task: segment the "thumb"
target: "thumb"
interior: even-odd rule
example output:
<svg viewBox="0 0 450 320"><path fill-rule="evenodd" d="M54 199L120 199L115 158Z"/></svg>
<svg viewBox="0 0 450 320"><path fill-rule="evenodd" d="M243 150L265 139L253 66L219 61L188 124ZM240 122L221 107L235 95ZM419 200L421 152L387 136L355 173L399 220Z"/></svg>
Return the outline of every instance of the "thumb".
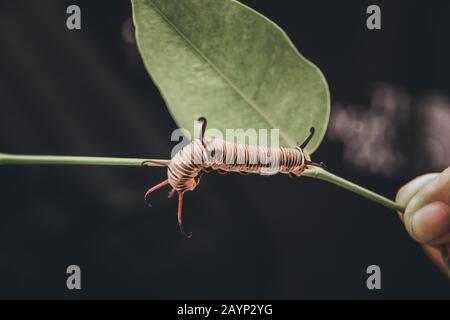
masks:
<svg viewBox="0 0 450 320"><path fill-rule="evenodd" d="M397 196L398 203L406 207L403 219L406 228L410 235L416 240L421 243L436 244L445 243L450 241L450 208L448 198L450 187L450 171L447 170L440 174L429 174L415 179L403 187L399 192Z"/></svg>
<svg viewBox="0 0 450 320"><path fill-rule="evenodd" d="M411 200L422 188L428 184L437 177L440 173L429 173L431 174L426 174L418 177L412 180L403 186L398 192L396 198L396 202L403 207L406 208ZM402 221L404 220L403 218L404 214L403 212L398 212L399 215Z"/></svg>

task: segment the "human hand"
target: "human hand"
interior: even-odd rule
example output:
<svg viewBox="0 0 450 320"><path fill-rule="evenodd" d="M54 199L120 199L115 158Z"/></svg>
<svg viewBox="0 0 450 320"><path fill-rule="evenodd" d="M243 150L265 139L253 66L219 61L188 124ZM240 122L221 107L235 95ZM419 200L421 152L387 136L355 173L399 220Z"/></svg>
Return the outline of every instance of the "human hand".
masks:
<svg viewBox="0 0 450 320"><path fill-rule="evenodd" d="M427 254L443 271L447 273L447 269L441 257L438 245L446 245L447 252L450 248L450 167L441 173L433 173L420 176L411 181L401 188L398 193L396 199L397 203L406 208L405 212L399 214L409 234L417 241L422 244Z"/></svg>

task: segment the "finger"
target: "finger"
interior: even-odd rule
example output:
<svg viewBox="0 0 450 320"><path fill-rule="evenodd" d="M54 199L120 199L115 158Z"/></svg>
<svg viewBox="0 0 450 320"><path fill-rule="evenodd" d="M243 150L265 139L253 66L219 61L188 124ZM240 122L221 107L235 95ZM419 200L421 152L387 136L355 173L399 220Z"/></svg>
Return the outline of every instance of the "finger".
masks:
<svg viewBox="0 0 450 320"><path fill-rule="evenodd" d="M425 205L429 203L436 202L440 201L450 205L450 167L439 174L427 184L420 189L410 200L408 204L406 209L405 214L412 213L416 211Z"/></svg>
<svg viewBox="0 0 450 320"><path fill-rule="evenodd" d="M448 272L445 264L442 258L442 256L439 249L436 247L428 245L423 245L423 248L428 257L439 267L444 274L448 274ZM450 244L447 244L447 250L450 250Z"/></svg>
<svg viewBox="0 0 450 320"><path fill-rule="evenodd" d="M434 202L424 206L416 211L411 215L405 215L405 227L412 237L418 242L430 244L437 244L450 242L450 206L442 202Z"/></svg>
<svg viewBox="0 0 450 320"><path fill-rule="evenodd" d="M426 185L428 184L440 174L436 173L429 173L431 174L426 174L418 177L414 179L402 187L398 192L396 198L396 202L400 205L406 208L411 199ZM399 212L399 216L403 221L403 213Z"/></svg>
<svg viewBox="0 0 450 320"><path fill-rule="evenodd" d="M445 233L438 236L442 239L437 238L439 233L442 233L448 226L450 218L447 215L448 207L450 203L450 172L450 167L448 169L439 174L427 184L422 187L410 200L408 203L403 217L406 228L413 238L422 243L435 243L447 238ZM413 216L422 208L425 208L421 215L421 219L416 221ZM433 221L427 226L422 226L427 217ZM428 237L424 236L423 230L427 230L431 232ZM427 204L434 204L427 207ZM435 204L435 202L441 204Z"/></svg>

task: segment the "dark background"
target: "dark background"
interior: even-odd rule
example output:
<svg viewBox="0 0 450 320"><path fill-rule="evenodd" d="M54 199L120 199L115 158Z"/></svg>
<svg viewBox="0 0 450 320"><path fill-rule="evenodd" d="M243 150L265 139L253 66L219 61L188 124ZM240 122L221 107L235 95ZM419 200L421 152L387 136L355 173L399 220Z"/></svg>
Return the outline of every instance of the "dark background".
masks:
<svg viewBox="0 0 450 320"><path fill-rule="evenodd" d="M332 185L304 178L295 181L283 176L267 177L211 174L203 178L201 186L185 196L185 225L195 236L187 242L179 233L176 224L176 200L168 201L165 192L155 193L152 208L144 207L143 195L147 188L164 179L166 172L162 168L5 166L0 169L0 297L5 298L430 298L450 298L448 282L408 236L394 212ZM159 93L147 75L135 46L128 40L126 22L131 13L129 1L101 1L22 0L0 2L0 151L10 153L167 158L174 144L169 136L176 127ZM364 119L359 130L342 132L333 128L313 158L326 162L330 170L393 198L401 185L416 175L432 170L442 170L450 160L443 155L436 166L422 146L427 145L422 138L425 126L417 109L427 109L427 97L439 96L443 102L450 93L450 47L448 39L450 4L444 1L243 1L279 24L290 36L301 52L319 66L327 78L336 110L350 110ZM364 142L369 151L366 161L351 162L346 150L379 112L369 112L373 108L371 96L381 86L408 96L408 114L397 118L401 111L394 108L390 117L377 119L390 129L389 146L403 161L387 161L374 169L370 161L377 157L377 150L370 139ZM369 31L366 27L366 9L369 4L379 4L382 11L382 31ZM382 291L369 291L366 287L366 267L372 264L380 265L382 272ZM82 291L66 290L66 267L73 263L82 268ZM69 31L66 27L66 6L78 4L82 11L82 31ZM339 125L334 110L330 129ZM443 103L444 124L450 108ZM377 139L377 146L384 149L383 139Z"/></svg>

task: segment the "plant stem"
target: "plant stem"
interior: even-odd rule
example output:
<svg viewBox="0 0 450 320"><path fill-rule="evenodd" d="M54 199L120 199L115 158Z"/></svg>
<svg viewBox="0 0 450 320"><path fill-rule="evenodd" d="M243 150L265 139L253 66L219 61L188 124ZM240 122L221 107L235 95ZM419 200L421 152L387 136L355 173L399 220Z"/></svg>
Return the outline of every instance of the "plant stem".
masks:
<svg viewBox="0 0 450 320"><path fill-rule="evenodd" d="M374 192L342 178L331 173L325 170L318 168L308 169L302 174L305 176L322 180L326 181L330 183L334 184L358 194L369 199L387 207L397 211L404 212L405 208L399 205L393 201Z"/></svg>
<svg viewBox="0 0 450 320"><path fill-rule="evenodd" d="M375 202L402 213L404 214L405 208L401 206L393 201L374 192L349 181L333 174L325 170L318 168L308 169L302 174L305 176L322 180L336 185L346 189ZM448 278L450 279L450 261L448 252L446 244L441 244L439 247L442 257L445 266L446 266Z"/></svg>
<svg viewBox="0 0 450 320"><path fill-rule="evenodd" d="M130 158L122 158L100 157L89 157L67 156L36 155L22 155L4 154L0 153L0 165L88 165L111 166L141 166L142 162L148 159ZM146 163L146 166L159 166L159 165L151 163ZM159 159L151 159L157 161Z"/></svg>
<svg viewBox="0 0 450 320"><path fill-rule="evenodd" d="M149 159L131 158L90 157L66 156L34 155L17 155L0 153L0 165L88 165L111 166L141 166L144 161ZM302 175L326 181L351 191L389 208L403 213L406 209L393 201L374 192L342 178L320 168L306 169ZM450 279L450 264L448 252L445 243L440 248L443 259L448 271L448 275ZM152 163L146 163L145 166L160 166L160 165ZM168 160L152 159L152 160L164 162Z"/></svg>

